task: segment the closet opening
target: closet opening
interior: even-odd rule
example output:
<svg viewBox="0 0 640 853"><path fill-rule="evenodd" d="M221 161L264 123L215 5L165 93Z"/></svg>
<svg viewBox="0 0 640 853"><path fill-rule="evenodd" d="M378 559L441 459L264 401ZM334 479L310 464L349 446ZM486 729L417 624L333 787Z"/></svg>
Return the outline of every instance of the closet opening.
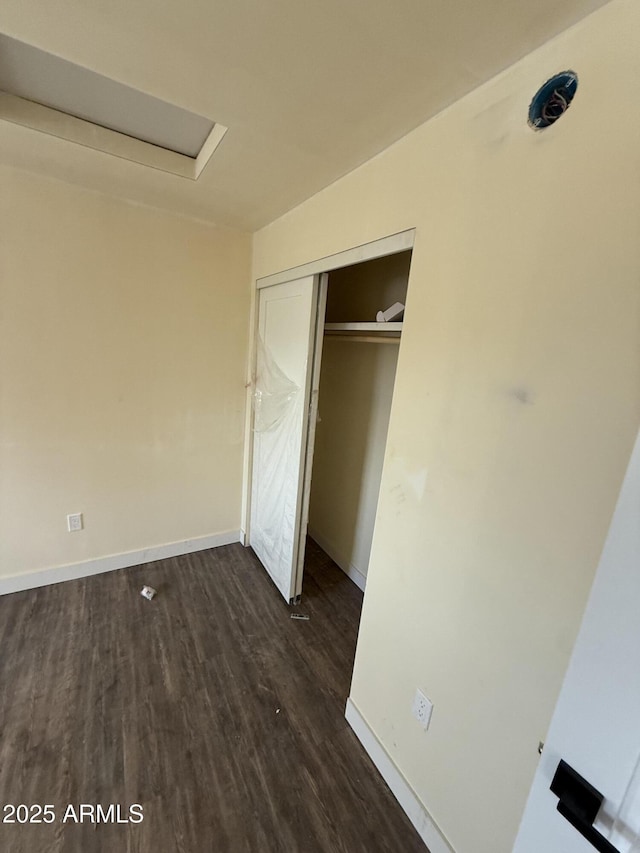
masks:
<svg viewBox="0 0 640 853"><path fill-rule="evenodd" d="M339 587L360 602L366 583L394 385L415 232L411 229L257 280L254 359L251 386L252 399L245 539L289 606L299 604L303 591L309 605L316 593L340 595Z"/></svg>
<svg viewBox="0 0 640 853"><path fill-rule="evenodd" d="M328 564L318 553L318 547L364 592L366 584L391 407L411 259L411 249L335 270L328 273L324 330L320 359L318 402L309 493L308 537L315 543L312 552L313 571L317 575L319 566Z"/></svg>

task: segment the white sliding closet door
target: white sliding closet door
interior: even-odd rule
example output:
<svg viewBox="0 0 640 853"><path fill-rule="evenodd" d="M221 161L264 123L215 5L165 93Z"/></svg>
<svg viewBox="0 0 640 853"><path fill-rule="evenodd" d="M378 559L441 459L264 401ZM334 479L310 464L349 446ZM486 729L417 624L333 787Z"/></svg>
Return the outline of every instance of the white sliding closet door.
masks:
<svg viewBox="0 0 640 853"><path fill-rule="evenodd" d="M308 496L304 481L307 464L307 445L312 397L311 392L320 289L319 276L315 275L261 289L258 298L258 331L254 410L253 455L249 543L288 603L300 595L302 584L302 563Z"/></svg>

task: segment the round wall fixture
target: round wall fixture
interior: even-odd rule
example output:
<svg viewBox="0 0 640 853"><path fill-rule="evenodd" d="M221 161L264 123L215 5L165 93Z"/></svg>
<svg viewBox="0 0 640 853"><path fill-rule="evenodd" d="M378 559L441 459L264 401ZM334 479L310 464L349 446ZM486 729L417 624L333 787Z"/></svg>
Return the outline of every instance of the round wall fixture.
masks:
<svg viewBox="0 0 640 853"><path fill-rule="evenodd" d="M578 86L577 74L572 71L566 71L555 75L551 78L538 90L530 104L528 121L530 126L537 131L551 126L565 113L572 101Z"/></svg>

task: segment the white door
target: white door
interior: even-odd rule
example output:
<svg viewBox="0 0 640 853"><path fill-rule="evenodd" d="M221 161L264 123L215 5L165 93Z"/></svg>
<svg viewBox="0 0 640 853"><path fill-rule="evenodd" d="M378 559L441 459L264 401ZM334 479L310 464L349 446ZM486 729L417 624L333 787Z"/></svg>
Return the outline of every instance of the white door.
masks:
<svg viewBox="0 0 640 853"><path fill-rule="evenodd" d="M573 654L560 694L514 848L514 853L586 853L594 850L625 853L640 852L640 434L622 488ZM605 797L596 818L580 816L580 812L589 801L581 782L572 790L571 774L565 767L564 778L556 787L566 786L565 818L556 810L560 799L549 789L561 759Z"/></svg>
<svg viewBox="0 0 640 853"><path fill-rule="evenodd" d="M258 333L254 399L252 480L249 543L288 603L300 596L302 585L302 565L306 527L304 476L306 467L310 412L316 400L311 395L314 353L319 322L320 276L310 276L297 280L260 289L258 297Z"/></svg>

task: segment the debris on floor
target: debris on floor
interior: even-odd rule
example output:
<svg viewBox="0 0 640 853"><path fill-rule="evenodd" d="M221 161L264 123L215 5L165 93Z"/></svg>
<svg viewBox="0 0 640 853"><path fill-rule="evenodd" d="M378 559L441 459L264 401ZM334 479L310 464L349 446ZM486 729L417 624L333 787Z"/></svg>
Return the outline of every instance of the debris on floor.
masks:
<svg viewBox="0 0 640 853"><path fill-rule="evenodd" d="M142 589L140 594L145 598L150 601L153 599L157 592L154 588L145 585Z"/></svg>
<svg viewBox="0 0 640 853"><path fill-rule="evenodd" d="M293 619L300 620L309 621L310 618L309 615L300 613L292 613L290 618Z"/></svg>

